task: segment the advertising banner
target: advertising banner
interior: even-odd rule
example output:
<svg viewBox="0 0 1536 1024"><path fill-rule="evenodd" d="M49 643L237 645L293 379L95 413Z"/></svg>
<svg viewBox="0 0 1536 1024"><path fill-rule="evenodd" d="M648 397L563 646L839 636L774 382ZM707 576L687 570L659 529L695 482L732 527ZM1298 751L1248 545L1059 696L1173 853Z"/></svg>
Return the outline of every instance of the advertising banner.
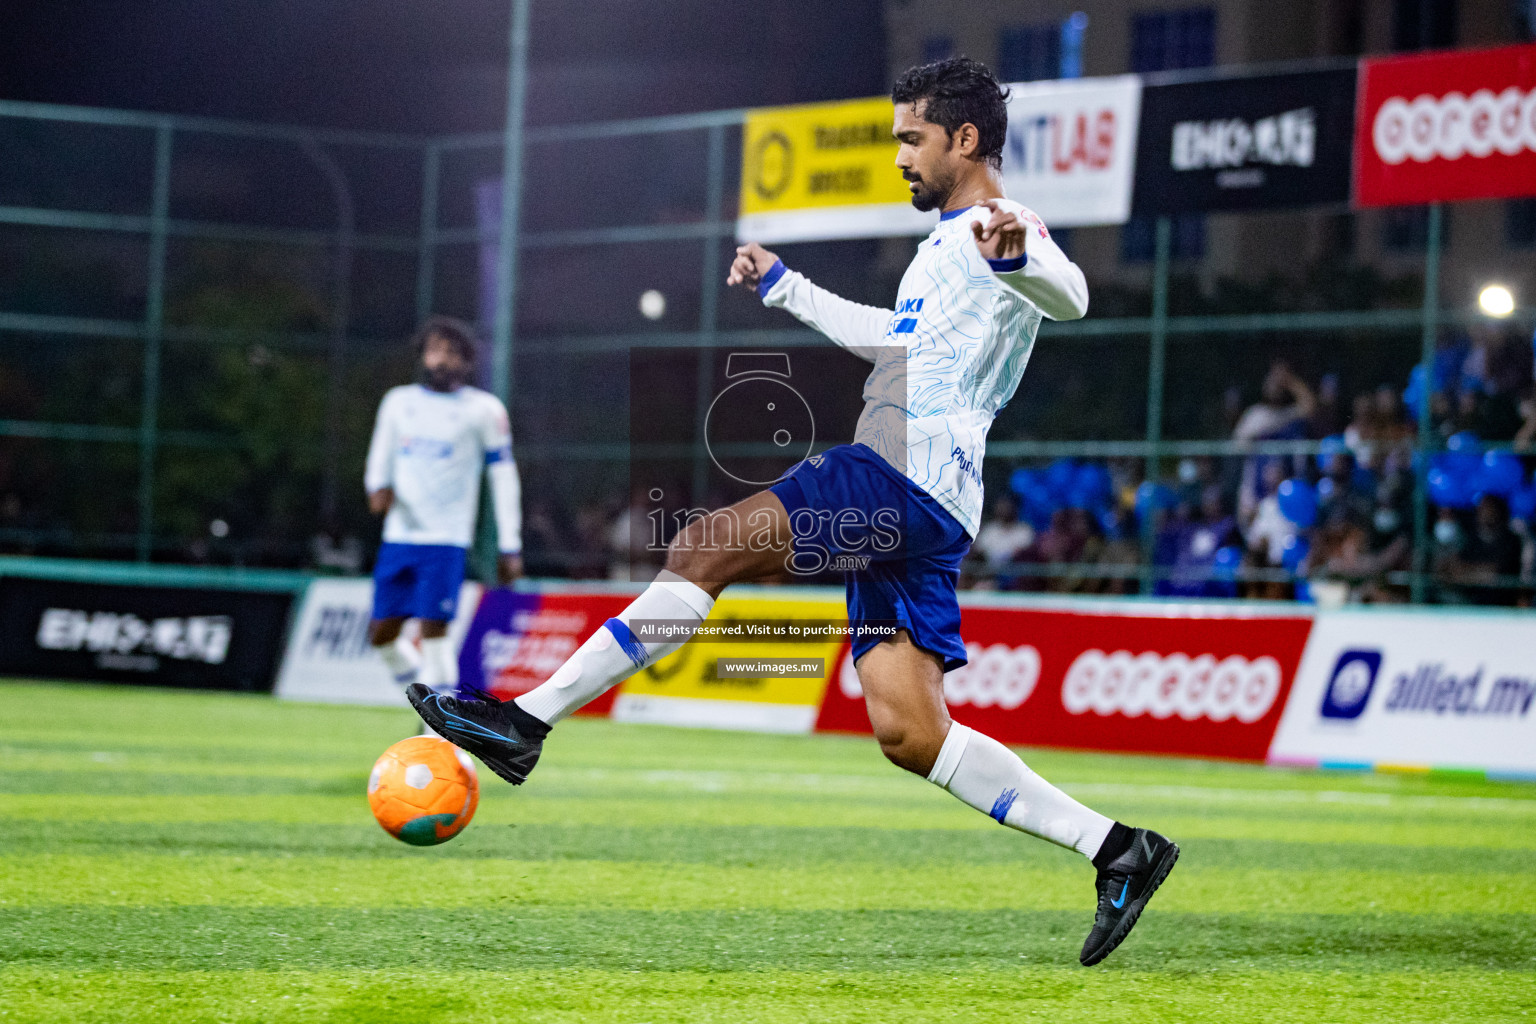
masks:
<svg viewBox="0 0 1536 1024"><path fill-rule="evenodd" d="M1356 204L1365 207L1536 195L1536 44L1363 60L1355 142Z"/></svg>
<svg viewBox="0 0 1536 1024"><path fill-rule="evenodd" d="M1003 178L1007 196L1033 210L1051 228L1125 223L1130 213L1142 88L1138 76L1121 76L1013 84L1008 105L1008 130L1003 159Z"/></svg>
<svg viewBox="0 0 1536 1024"><path fill-rule="evenodd" d="M926 234L937 221L937 212L921 213L911 206L909 187L895 167L897 144L892 136L893 108L887 97L840 102L760 109L749 112L744 127L738 240L767 243ZM1008 196L1032 208L1050 227L1122 223L1129 217L1141 86L1136 76L1013 84L1002 172Z"/></svg>
<svg viewBox="0 0 1536 1024"><path fill-rule="evenodd" d="M113 585L10 577L0 579L0 674L30 677L76 679L239 691L270 691L286 630L291 594L217 589Z"/></svg>
<svg viewBox="0 0 1536 1024"><path fill-rule="evenodd" d="M1248 210L1348 202L1350 187L1350 155L1354 137L1356 70L1352 68L1149 86L1143 90L1137 147L1134 212L1144 216L1222 210Z"/></svg>
<svg viewBox="0 0 1536 1024"><path fill-rule="evenodd" d="M1311 626L1310 617L1254 614L1202 605L1143 605L1121 612L1112 608L1078 611L990 606L962 605L962 623L970 664L945 676L945 697L954 718L1005 743L1263 761L1268 751ZM818 731L870 731L857 674L845 655L816 725Z"/></svg>
<svg viewBox="0 0 1536 1024"><path fill-rule="evenodd" d="M897 144L892 135L893 109L888 97L761 109L749 111L744 126L738 239L766 243L925 234L937 223L937 212L920 213L911 205L908 185L894 166Z"/></svg>
<svg viewBox="0 0 1536 1024"><path fill-rule="evenodd" d="M1271 761L1336 766L1470 768L1497 774L1536 775L1536 617L1526 614L1459 614L1436 611L1337 610L1319 613L1271 752Z"/></svg>
<svg viewBox="0 0 1536 1024"><path fill-rule="evenodd" d="M731 590L720 598L706 623L714 634L737 634L720 637L699 635L670 657L628 679L621 686L613 710L614 719L791 733L808 733L813 729L827 684L845 640L839 633L814 639L757 639L735 624L751 623L753 627L773 631L788 623L814 623L841 626L847 613L841 596L828 600L747 596ZM719 670L726 659L740 665L778 663L764 674L725 674ZM789 675L784 664L805 661L816 667Z"/></svg>
<svg viewBox="0 0 1536 1024"><path fill-rule="evenodd" d="M309 584L293 626L275 691L280 698L324 702L406 706L404 696L381 659L368 642L367 630L371 617L373 585L369 578L318 579ZM483 589L479 583L468 582L462 585L457 614L449 629L449 637L456 645L461 642ZM418 625L414 621L406 623L406 635L414 637Z"/></svg>
<svg viewBox="0 0 1536 1024"><path fill-rule="evenodd" d="M521 695L544 682L610 617L619 613L635 596L627 593L564 591L540 593L499 589L486 592L460 649L460 685L477 687L505 700ZM609 714L615 694L611 691L579 712L596 716Z"/></svg>
<svg viewBox="0 0 1536 1024"><path fill-rule="evenodd" d="M810 732L843 641L841 634L815 639L766 639L751 633L788 623L817 622L840 624L845 611L840 595L831 598L764 596L755 588L735 588L718 602L703 629L676 653L639 672L580 712L634 722L778 732ZM468 632L461 654L461 680L508 700L546 681L588 637L633 600L634 593L572 590L541 593L488 591ZM751 667L769 660L780 663L770 672L754 672ZM790 671L782 662L804 663ZM722 673L721 662L733 662Z"/></svg>

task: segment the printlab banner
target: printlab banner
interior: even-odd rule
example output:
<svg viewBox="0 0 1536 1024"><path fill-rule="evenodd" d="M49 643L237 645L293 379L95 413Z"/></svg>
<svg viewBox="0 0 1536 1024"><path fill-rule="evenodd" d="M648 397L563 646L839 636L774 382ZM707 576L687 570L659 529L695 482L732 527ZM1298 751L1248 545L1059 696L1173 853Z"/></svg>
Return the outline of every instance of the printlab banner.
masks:
<svg viewBox="0 0 1536 1024"><path fill-rule="evenodd" d="M1389 612L1347 609L1319 613L1270 755L1271 761L1378 766L1452 767L1522 775L1536 775L1536 618L1528 613L1459 614L1435 610Z"/></svg>
<svg viewBox="0 0 1536 1024"><path fill-rule="evenodd" d="M1536 195L1536 44L1362 61L1358 126L1355 139L1356 203L1362 207Z"/></svg>
<svg viewBox="0 0 1536 1024"><path fill-rule="evenodd" d="M405 706L404 696L376 651L368 643L368 627L371 620L373 581L364 579L317 579L308 586L290 635L276 689L277 696L287 699L325 702ZM462 585L457 615L449 628L449 638L456 646L464 635L483 589L479 583L467 582ZM407 635L415 636L420 627L413 621L406 624Z"/></svg>
<svg viewBox="0 0 1536 1024"><path fill-rule="evenodd" d="M1142 91L1139 77L1125 76L1013 84L1008 105L1008 129L1002 167L1006 194L1033 210L1050 228L1120 224L1129 219Z"/></svg>
<svg viewBox="0 0 1536 1024"><path fill-rule="evenodd" d="M970 664L944 675L945 698L954 718L1003 742L1095 750L1263 760L1268 752L1312 623L1307 616L1259 615L1205 605L1145 605L1115 609L1074 611L985 606L970 600L962 605L962 626ZM828 688L816 729L820 731L870 732L857 673L846 655L836 678Z"/></svg>
<svg viewBox="0 0 1536 1024"><path fill-rule="evenodd" d="M142 683L165 686L244 691L270 691L284 638L291 599L290 594L148 586L126 586L8 577L0 579L0 673L20 676Z"/></svg>
<svg viewBox="0 0 1536 1024"><path fill-rule="evenodd" d="M1356 70L1346 69L1150 86L1143 89L1133 209L1140 216L1204 211L1268 209L1348 201L1350 185L1350 154L1353 140Z"/></svg>

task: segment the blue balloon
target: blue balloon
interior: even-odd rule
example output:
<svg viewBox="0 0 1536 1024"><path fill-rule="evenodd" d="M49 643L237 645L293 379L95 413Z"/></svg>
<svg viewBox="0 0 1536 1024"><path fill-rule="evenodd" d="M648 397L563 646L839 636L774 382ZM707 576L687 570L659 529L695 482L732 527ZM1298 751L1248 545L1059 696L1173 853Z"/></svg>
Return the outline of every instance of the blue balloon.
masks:
<svg viewBox="0 0 1536 1024"><path fill-rule="evenodd" d="M1172 488L1157 482L1145 481L1138 487L1136 497L1136 508L1138 515L1144 517L1157 510L1163 510L1175 507L1178 502L1178 495Z"/></svg>
<svg viewBox="0 0 1536 1024"><path fill-rule="evenodd" d="M1350 454L1351 450L1343 435L1332 435L1321 440L1319 453L1316 457L1316 464L1319 471L1326 471L1332 458L1339 454Z"/></svg>
<svg viewBox="0 0 1536 1024"><path fill-rule="evenodd" d="M1028 468L1018 468L1013 471L1009 479L1010 489L1023 500L1024 495L1040 480L1038 471Z"/></svg>
<svg viewBox="0 0 1536 1024"><path fill-rule="evenodd" d="M1310 552L1310 544L1306 537L1298 534L1287 538L1282 548L1282 555L1281 562L1283 567L1290 572L1296 572Z"/></svg>
<svg viewBox="0 0 1536 1024"><path fill-rule="evenodd" d="M1401 396L1405 408L1416 421L1419 415L1419 408L1425 392L1425 370L1423 364L1419 364L1412 369L1407 386Z"/></svg>
<svg viewBox="0 0 1536 1024"><path fill-rule="evenodd" d="M1436 505L1444 508L1463 509L1472 507L1475 503L1476 488L1474 480L1460 473L1451 471L1442 466L1436 466L1430 470L1426 480L1429 497Z"/></svg>
<svg viewBox="0 0 1536 1024"><path fill-rule="evenodd" d="M1072 459L1062 458L1054 461L1044 470L1044 480L1050 488L1053 495L1060 501L1064 501L1072 488L1079 467Z"/></svg>
<svg viewBox="0 0 1536 1024"><path fill-rule="evenodd" d="M1452 435L1447 441L1447 448L1453 452L1476 453L1480 448L1480 439L1477 434L1469 430L1465 430Z"/></svg>
<svg viewBox="0 0 1536 1024"><path fill-rule="evenodd" d="M1536 483L1513 492L1509 500L1509 508L1511 519L1522 520L1529 524L1536 525Z"/></svg>
<svg viewBox="0 0 1536 1024"><path fill-rule="evenodd" d="M1523 482L1524 472L1519 458L1511 452L1490 451L1483 454L1476 480L1476 490L1508 497L1517 491Z"/></svg>
<svg viewBox="0 0 1536 1024"><path fill-rule="evenodd" d="M1319 500L1324 501L1330 500L1334 496L1337 486L1334 480L1328 477L1321 478L1317 485L1317 492Z"/></svg>
<svg viewBox="0 0 1536 1024"><path fill-rule="evenodd" d="M1311 485L1298 477L1281 482L1277 491L1277 495L1280 511L1285 518L1297 526L1304 529L1309 528L1316 523L1318 508L1318 491Z"/></svg>
<svg viewBox="0 0 1536 1024"><path fill-rule="evenodd" d="M1107 467L1098 463L1083 463L1077 469L1072 486L1077 491L1091 496L1097 501L1108 500L1113 494L1113 480Z"/></svg>
<svg viewBox="0 0 1536 1024"><path fill-rule="evenodd" d="M1243 550L1237 546L1229 545L1217 549L1213 556L1212 567L1213 574L1216 578L1229 580L1235 578L1243 560Z"/></svg>

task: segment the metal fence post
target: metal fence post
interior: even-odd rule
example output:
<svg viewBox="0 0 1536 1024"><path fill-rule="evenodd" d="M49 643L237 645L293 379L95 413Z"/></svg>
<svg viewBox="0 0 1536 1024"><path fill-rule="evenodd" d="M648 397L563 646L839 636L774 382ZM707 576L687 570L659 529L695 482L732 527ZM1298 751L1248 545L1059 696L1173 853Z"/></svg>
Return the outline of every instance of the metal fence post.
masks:
<svg viewBox="0 0 1536 1024"><path fill-rule="evenodd" d="M418 324L431 315L434 297L441 154L441 146L435 142L428 142L423 151L423 170L422 201L418 239L418 260L416 294L416 320Z"/></svg>
<svg viewBox="0 0 1536 1024"><path fill-rule="evenodd" d="M523 137L529 41L530 0L512 0L510 15L507 105L503 142L502 187L496 282L496 301L492 337L491 390L505 402L510 413L513 402L511 383L515 321L516 282L520 228L521 183L523 168Z"/></svg>
<svg viewBox="0 0 1536 1024"><path fill-rule="evenodd" d="M719 283L724 271L720 264L720 238L718 227L723 207L725 148L725 129L717 124L708 130L707 168L705 218L712 227L703 244L698 341L695 445L693 454L691 503L694 508L705 508L709 461L705 428L713 388L714 346L718 317Z"/></svg>
<svg viewBox="0 0 1536 1024"><path fill-rule="evenodd" d="M326 422L320 508L323 527L328 527L339 513L340 473L347 348L350 320L351 282L356 229L356 208L350 185L345 173L333 157L313 138L303 141L302 148L325 177L335 197L338 219L334 273L336 277L333 319L329 349Z"/></svg>
<svg viewBox="0 0 1536 1024"><path fill-rule="evenodd" d="M1439 324L1439 270L1442 234L1442 205L1436 203L1428 205L1423 302L1421 308L1421 339L1420 362L1423 374L1423 387L1419 406L1414 498L1413 572L1410 597L1415 604L1425 603L1428 590L1430 563L1427 481L1432 453L1434 428L1431 408L1434 391L1433 371Z"/></svg>
<svg viewBox="0 0 1536 1024"><path fill-rule="evenodd" d="M156 128L155 160L147 268L146 304L144 318L145 335L141 416L138 442L139 456L138 526L135 555L140 562L150 561L153 549L155 464L156 460L164 315L165 270L169 215L170 178L173 144L173 128L169 122L163 122Z"/></svg>
<svg viewBox="0 0 1536 1024"><path fill-rule="evenodd" d="M1147 443L1144 476L1146 483L1154 482L1159 474L1160 448L1162 440L1162 428L1168 318L1168 283L1171 254L1171 217L1162 216L1156 219L1152 291L1152 305L1149 335L1149 360L1146 437ZM1155 541L1154 518L1149 507L1140 518L1140 528L1142 559L1140 593L1145 596L1151 593L1156 577L1156 570L1153 562Z"/></svg>

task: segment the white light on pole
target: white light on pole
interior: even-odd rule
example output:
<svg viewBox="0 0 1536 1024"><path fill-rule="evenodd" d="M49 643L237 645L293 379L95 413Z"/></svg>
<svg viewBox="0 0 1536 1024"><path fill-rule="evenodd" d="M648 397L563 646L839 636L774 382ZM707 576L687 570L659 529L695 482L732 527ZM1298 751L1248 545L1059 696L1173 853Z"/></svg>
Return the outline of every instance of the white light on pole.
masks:
<svg viewBox="0 0 1536 1024"><path fill-rule="evenodd" d="M1489 284L1482 289L1478 298L1478 303L1482 312L1490 317L1501 318L1509 316L1515 308L1514 298L1510 290L1501 284Z"/></svg>

